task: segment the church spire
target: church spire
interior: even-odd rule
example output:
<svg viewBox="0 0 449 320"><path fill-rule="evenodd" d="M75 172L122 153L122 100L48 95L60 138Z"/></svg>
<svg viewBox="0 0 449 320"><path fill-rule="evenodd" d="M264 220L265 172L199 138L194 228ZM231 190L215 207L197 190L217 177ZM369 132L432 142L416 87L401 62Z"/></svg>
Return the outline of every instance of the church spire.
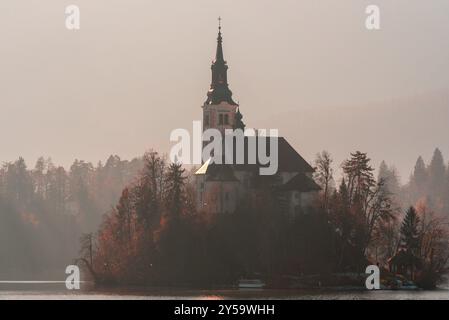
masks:
<svg viewBox="0 0 449 320"><path fill-rule="evenodd" d="M205 104L212 104L216 105L224 101L232 105L237 105L232 99L232 93L228 86L227 79L227 73L228 67L226 61L224 60L223 47L222 43L223 41L221 30L222 29L221 22L221 17L218 17L219 22L217 42L217 46L216 55L211 67L212 71L212 80L210 88L207 95L208 97Z"/></svg>
<svg viewBox="0 0 449 320"><path fill-rule="evenodd" d="M224 59L222 44L221 24L221 17L218 18L219 24L218 31L217 46L215 62L225 62Z"/></svg>

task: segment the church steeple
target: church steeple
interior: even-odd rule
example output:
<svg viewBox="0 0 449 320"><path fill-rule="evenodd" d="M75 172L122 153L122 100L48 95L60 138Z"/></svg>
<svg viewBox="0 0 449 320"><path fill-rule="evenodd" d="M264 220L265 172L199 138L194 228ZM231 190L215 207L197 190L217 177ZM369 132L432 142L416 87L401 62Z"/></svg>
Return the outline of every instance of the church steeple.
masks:
<svg viewBox="0 0 449 320"><path fill-rule="evenodd" d="M215 59L212 64L211 68L212 72L212 79L210 89L207 94L207 99L205 104L212 104L216 105L222 102L227 102L232 105L237 105L232 98L232 91L229 89L227 81L227 73L228 67L226 62L224 58L222 42L223 42L221 30L221 18L219 18L219 24L217 42L217 46Z"/></svg>
<svg viewBox="0 0 449 320"><path fill-rule="evenodd" d="M222 42L221 25L221 17L218 18L219 21L219 25L218 30L219 30L218 34L217 43L217 47L215 61L213 62L217 63L218 62L223 63L227 64L226 63L224 60L223 50L222 46Z"/></svg>

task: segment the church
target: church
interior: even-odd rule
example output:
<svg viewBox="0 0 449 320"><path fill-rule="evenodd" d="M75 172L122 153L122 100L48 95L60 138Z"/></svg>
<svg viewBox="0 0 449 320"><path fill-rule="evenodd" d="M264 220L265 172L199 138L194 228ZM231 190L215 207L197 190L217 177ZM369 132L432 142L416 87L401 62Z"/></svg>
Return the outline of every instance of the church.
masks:
<svg viewBox="0 0 449 320"><path fill-rule="evenodd" d="M283 212L290 217L308 213L320 189L313 179L314 168L282 137L276 137L278 146L278 169L276 174L272 176L260 176L259 171L261 164L257 163L253 164L248 162L248 155L245 154L243 164L218 164L207 161L195 172L194 181L197 193L197 206L199 210L213 214L220 214L233 213L240 202L251 195L254 190L263 184L275 193L280 202ZM207 94L207 98L202 106L203 114L203 132L211 128L219 130L223 136L225 129L246 129L239 104L234 101L227 79L228 66L223 53L223 40L221 30L221 25L219 25L216 54L211 67L212 77L210 88ZM257 137L245 137L244 144L248 144L250 139L257 139Z"/></svg>

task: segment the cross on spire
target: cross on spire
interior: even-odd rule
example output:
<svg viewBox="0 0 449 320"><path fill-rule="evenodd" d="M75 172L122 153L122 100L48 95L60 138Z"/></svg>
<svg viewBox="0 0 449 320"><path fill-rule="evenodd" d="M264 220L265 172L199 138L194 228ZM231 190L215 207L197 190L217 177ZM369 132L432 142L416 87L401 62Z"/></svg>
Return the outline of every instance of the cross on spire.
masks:
<svg viewBox="0 0 449 320"><path fill-rule="evenodd" d="M221 21L222 19L220 15L218 18L219 27L218 28L217 48L216 55L216 60L214 61L219 61L224 63L223 53L222 44L221 24Z"/></svg>
<svg viewBox="0 0 449 320"><path fill-rule="evenodd" d="M221 24L222 18L218 16L218 29L217 46L215 58L213 62L211 67L212 71L212 77L211 88L208 93L208 98L205 104L218 104L223 101L225 101L232 105L237 105L232 99L232 91L228 88L227 77L227 71L228 67L226 62L224 59L222 42L223 42L221 31L222 26Z"/></svg>

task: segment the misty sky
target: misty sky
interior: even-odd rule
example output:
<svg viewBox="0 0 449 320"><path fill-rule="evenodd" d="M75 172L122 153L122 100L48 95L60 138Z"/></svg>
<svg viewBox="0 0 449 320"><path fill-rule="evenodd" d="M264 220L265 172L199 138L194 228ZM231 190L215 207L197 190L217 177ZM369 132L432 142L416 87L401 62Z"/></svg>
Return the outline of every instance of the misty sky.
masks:
<svg viewBox="0 0 449 320"><path fill-rule="evenodd" d="M353 150L367 151L377 165L383 159L397 166L404 181L408 176L419 154L428 160L436 146L440 147L449 161L449 1L445 0L347 0L343 1L323 0L232 0L151 1L147 0L1 0L0 5L0 161L11 161L23 155L31 167L39 155L52 157L55 163L67 166L76 158L96 162L113 153L127 159L139 155L151 147L167 153L170 145L169 134L173 128L192 128L191 120L201 120L201 110L210 82L210 66L215 50L218 15L223 17L224 54L229 66L229 82L235 100L239 102L247 126L258 128L277 128L310 163L317 152L327 148L335 157L337 166ZM78 4L81 10L81 31L68 31L65 27L65 5ZM381 9L381 31L365 30L365 9L368 4L378 4Z"/></svg>

